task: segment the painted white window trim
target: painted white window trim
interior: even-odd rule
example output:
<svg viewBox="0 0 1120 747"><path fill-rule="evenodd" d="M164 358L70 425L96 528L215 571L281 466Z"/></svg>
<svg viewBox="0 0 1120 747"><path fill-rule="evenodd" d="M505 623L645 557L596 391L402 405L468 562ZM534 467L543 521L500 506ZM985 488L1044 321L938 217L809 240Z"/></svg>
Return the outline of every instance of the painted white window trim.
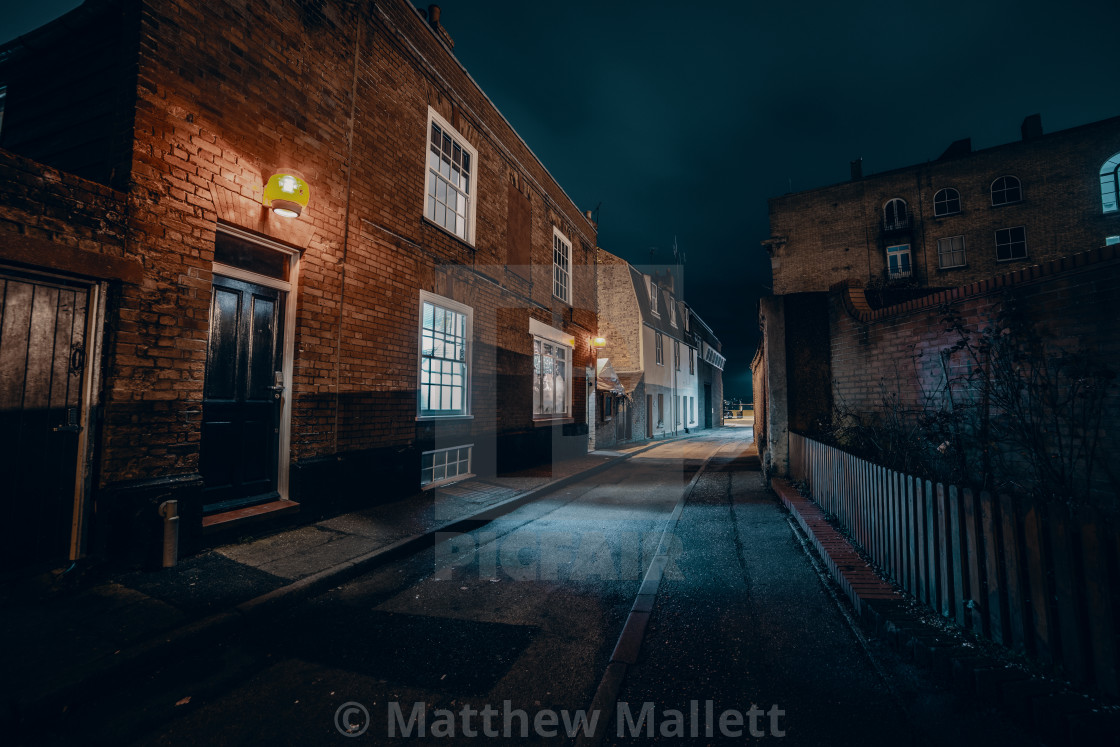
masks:
<svg viewBox="0 0 1120 747"><path fill-rule="evenodd" d="M660 316L658 309L657 298L657 287L650 275L643 275L645 282L647 296L649 300L650 310L652 315L659 318Z"/></svg>
<svg viewBox="0 0 1120 747"><path fill-rule="evenodd" d="M463 420L473 418L471 407L471 395L473 376L473 308L465 304L424 290L420 290L418 304L416 381L416 420ZM453 414L422 414L420 404L421 372L423 360L422 340L423 336L423 306L425 302L453 311L464 314L466 318L466 363L464 401L464 412Z"/></svg>
<svg viewBox="0 0 1120 747"><path fill-rule="evenodd" d="M571 240L557 228L553 225L553 296L570 305L572 304L573 290L573 249ZM566 297L556 295L557 274L564 270L557 264L555 256L557 238L561 241L566 251L567 268L566 273Z"/></svg>
<svg viewBox="0 0 1120 747"><path fill-rule="evenodd" d="M459 450L465 448L469 449L467 471L453 476L443 478L426 483L423 482L423 461L421 461L421 490L427 490L432 489L437 487L472 478L476 476L473 472L473 443L468 443L422 452L422 458L429 455Z"/></svg>
<svg viewBox="0 0 1120 747"><path fill-rule="evenodd" d="M529 332L534 336L543 338L574 348L575 344L575 337L560 330L530 317L529 324Z"/></svg>
<svg viewBox="0 0 1120 747"><path fill-rule="evenodd" d="M424 146L422 163L425 175L421 209L421 214L427 222L453 237L475 247L475 233L478 193L479 160L477 151L465 137L435 110L429 106L424 136ZM431 146L431 126L433 122L448 133L471 157L473 162L469 176L473 181L467 198L466 237L461 237L435 221L434 216L429 217L427 211L428 197L432 175L429 166L429 154Z"/></svg>
<svg viewBox="0 0 1120 747"><path fill-rule="evenodd" d="M572 406L575 366L574 356L575 344L575 337L560 330L530 317L529 331L531 335L530 344L537 338L563 346L568 350L567 362L568 378L565 389L565 412L541 414L533 412L532 417L534 421L554 421L567 420L573 418Z"/></svg>

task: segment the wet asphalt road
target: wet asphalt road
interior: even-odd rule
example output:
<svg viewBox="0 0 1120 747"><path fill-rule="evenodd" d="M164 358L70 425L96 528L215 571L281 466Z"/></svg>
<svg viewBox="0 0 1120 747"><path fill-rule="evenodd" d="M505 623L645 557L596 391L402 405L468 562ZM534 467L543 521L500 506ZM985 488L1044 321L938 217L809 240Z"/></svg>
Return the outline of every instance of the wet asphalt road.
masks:
<svg viewBox="0 0 1120 747"><path fill-rule="evenodd" d="M545 735L564 733L563 718L589 706L668 517L696 476L697 480L672 537L672 562L665 575L637 665L631 667L620 693L636 720L643 703L650 702L654 739L672 742L673 708L687 716L695 699L701 721L709 699L716 718L727 708L745 713L744 736L748 736L751 703L767 712L776 704L784 714L756 716L757 740L785 744L1003 744L1009 728L991 714L975 714L872 643L872 659L857 640L772 496L762 489L745 428L726 428L696 438L664 444L584 481L533 502L471 533L449 537L435 549L391 564L277 614L267 625L257 625L82 705L58 724L44 725L42 743L183 744L391 744L419 734L420 720L434 743L469 744L509 732L513 743L556 743ZM615 714L599 714L609 743L640 741L619 736ZM711 739L699 725L700 742L721 742L718 724ZM361 734L348 739L339 732L348 725Z"/></svg>

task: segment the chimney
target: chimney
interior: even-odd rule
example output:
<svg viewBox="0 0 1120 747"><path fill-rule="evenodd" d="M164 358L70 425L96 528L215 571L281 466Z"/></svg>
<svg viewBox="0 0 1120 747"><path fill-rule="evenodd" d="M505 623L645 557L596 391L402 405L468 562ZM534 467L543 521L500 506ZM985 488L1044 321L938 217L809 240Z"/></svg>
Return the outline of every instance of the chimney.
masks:
<svg viewBox="0 0 1120 747"><path fill-rule="evenodd" d="M971 154L972 150L971 143L971 137L954 141L943 153L938 160L946 160Z"/></svg>
<svg viewBox="0 0 1120 747"><path fill-rule="evenodd" d="M433 4L428 6L427 15L427 19L429 24L438 37L450 48L454 48L454 42L444 27L440 24L441 11L440 6Z"/></svg>
<svg viewBox="0 0 1120 747"><path fill-rule="evenodd" d="M851 161L850 166L851 180L854 181L861 179L863 175L862 172L862 156L861 158Z"/></svg>
<svg viewBox="0 0 1120 747"><path fill-rule="evenodd" d="M1022 140L1027 141L1042 137L1043 131L1040 114L1036 113L1028 116L1022 121L1021 130Z"/></svg>

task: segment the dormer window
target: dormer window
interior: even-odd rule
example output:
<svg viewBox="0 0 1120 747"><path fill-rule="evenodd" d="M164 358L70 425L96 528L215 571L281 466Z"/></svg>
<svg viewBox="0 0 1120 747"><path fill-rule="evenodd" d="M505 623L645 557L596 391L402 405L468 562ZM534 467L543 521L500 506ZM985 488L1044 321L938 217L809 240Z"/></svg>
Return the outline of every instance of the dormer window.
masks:
<svg viewBox="0 0 1120 747"><path fill-rule="evenodd" d="M669 312L670 322L671 326L676 327L678 326L677 321L677 311L676 304L670 299L668 304L667 304Z"/></svg>
<svg viewBox="0 0 1120 747"><path fill-rule="evenodd" d="M657 288L656 284L651 276L644 276L645 281L650 304L650 308L652 315L659 316L657 300Z"/></svg>

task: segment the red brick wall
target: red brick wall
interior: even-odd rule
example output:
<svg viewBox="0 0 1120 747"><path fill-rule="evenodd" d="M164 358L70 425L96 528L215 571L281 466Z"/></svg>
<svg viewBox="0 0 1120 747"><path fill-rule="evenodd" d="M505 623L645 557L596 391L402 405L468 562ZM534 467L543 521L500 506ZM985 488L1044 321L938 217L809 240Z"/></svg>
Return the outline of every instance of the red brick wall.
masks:
<svg viewBox="0 0 1120 747"><path fill-rule="evenodd" d="M215 227L219 219L302 249L299 280L292 431L293 460L363 449L402 446L415 442L418 288L450 297L474 307L473 423L465 437L530 426L531 410L498 409L499 348L529 354L528 313L577 336L575 371L588 363L586 339L594 329L594 229L410 6L402 1L356 7L342 2L312 6L283 3L194 4L156 0L143 8L131 209L132 251L149 269L142 284L123 293L119 343L110 351L111 381L105 447L106 480L196 470L199 423L188 415L201 401ZM422 217L429 104L478 150L476 236L472 247ZM298 170L312 186L311 203L297 222L274 218L260 207L262 182L283 167ZM510 183L529 199L531 214L532 283L505 269ZM552 228L555 224L573 242L573 307L552 298ZM584 387L573 381L575 420L584 419ZM499 324L499 310L518 309L517 325Z"/></svg>
<svg viewBox="0 0 1120 747"><path fill-rule="evenodd" d="M771 253L775 294L824 291L837 282L855 278L864 284L873 278L882 278L886 266L885 249L889 244L910 243L915 277L922 286L954 287L1068 254L1071 247L1103 246L1106 235L1120 235L1120 213L1102 214L1099 173L1102 164L1120 150L1120 117L1027 140L987 149L967 155L894 170L845 183L770 199L771 236L778 238ZM1007 262L996 261L994 231L1022 225L1027 229L1027 259ZM897 196L908 203L913 229L908 233L885 237L880 230L884 203ZM967 266L955 269L939 270L937 239L964 235ZM1022 182L1023 202L995 207L991 206L990 184L1004 174L1017 176ZM962 213L934 218L933 198L937 190L952 186L961 194Z"/></svg>
<svg viewBox="0 0 1120 747"><path fill-rule="evenodd" d="M960 335L946 327L946 308L956 312L975 337L995 319L1011 290L1039 333L1042 342L1055 350L1084 351L1116 372L1120 372L1120 315L1115 312L1120 296L1120 254L1115 247L1105 247L892 307L871 312L862 301L859 289L839 286L831 293L829 315L833 396L837 405L865 412L882 411L884 391L897 394L903 408L935 409L944 403L935 395L945 383L940 354L958 342ZM1104 405L1104 454L1115 453L1120 446L1120 388L1114 380Z"/></svg>

